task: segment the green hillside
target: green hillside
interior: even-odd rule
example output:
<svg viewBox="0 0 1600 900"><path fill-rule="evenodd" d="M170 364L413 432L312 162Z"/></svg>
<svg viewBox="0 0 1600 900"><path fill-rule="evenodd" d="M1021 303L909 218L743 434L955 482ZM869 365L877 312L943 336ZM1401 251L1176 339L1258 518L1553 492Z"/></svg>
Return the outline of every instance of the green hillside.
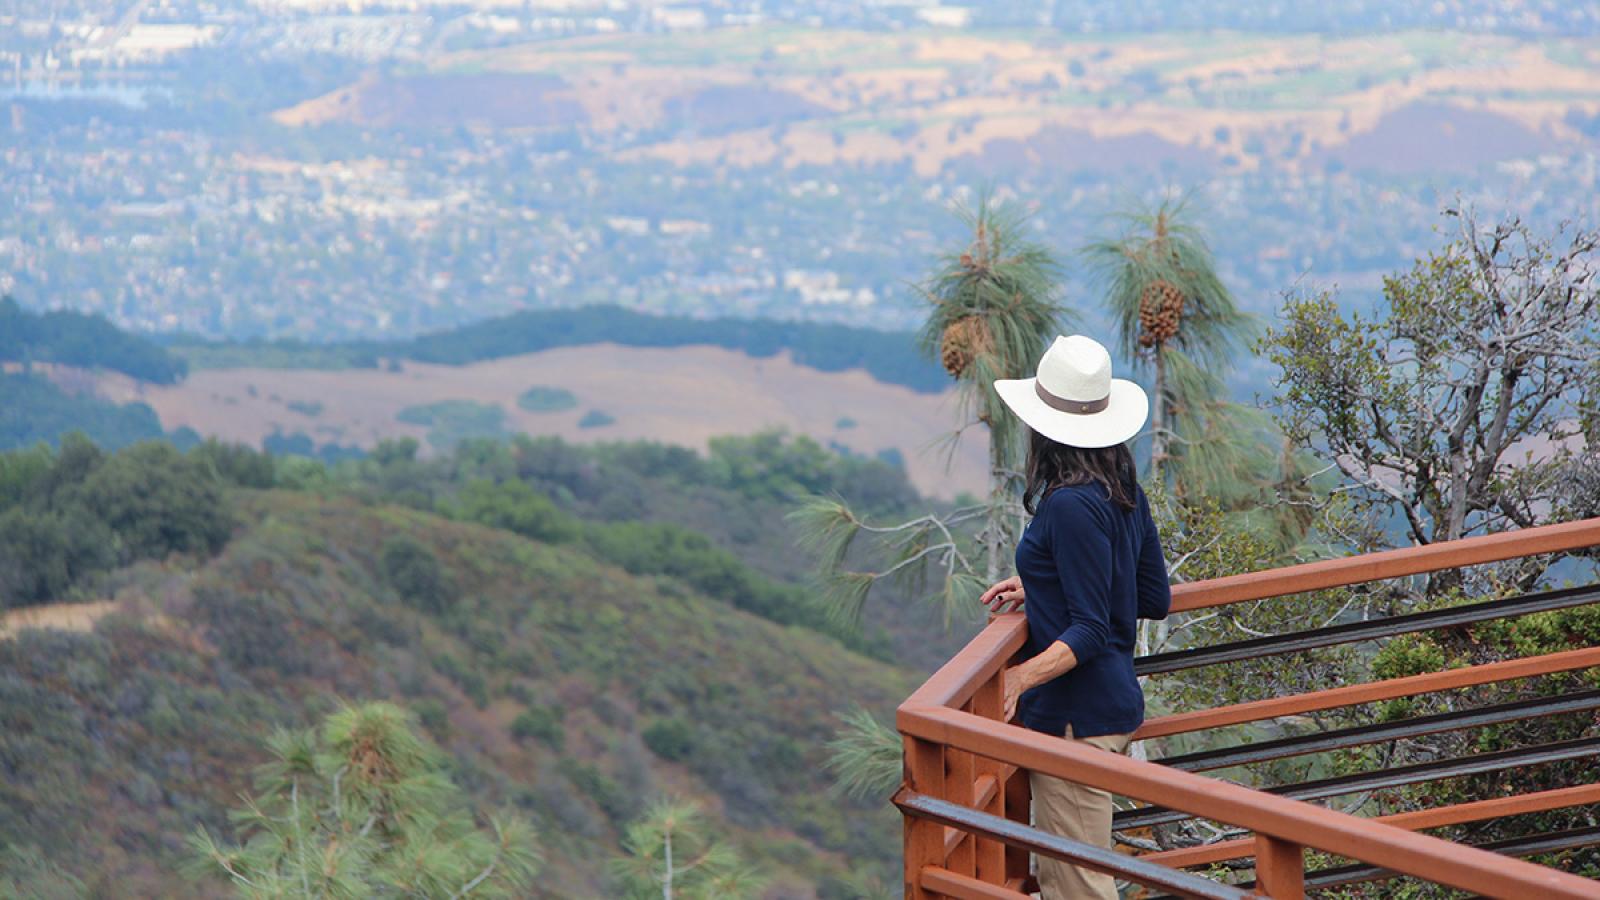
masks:
<svg viewBox="0 0 1600 900"><path fill-rule="evenodd" d="M882 806L858 807L829 794L822 747L848 697L885 712L912 687L914 674L859 655L811 629L780 625L699 594L677 578L635 576L599 560L580 543L548 544L511 533L354 497L231 488L236 528L230 542L208 562L181 555L117 569L100 588L117 606L90 632L27 630L0 645L0 847L31 848L106 897L220 895L220 885L195 885L174 874L196 825L227 835L226 810L249 785L250 767L266 758L262 740L275 725L310 725L338 699L391 698L418 712L482 811L514 808L538 824L546 852L541 897L608 897L602 862L614 853L621 827L658 794L703 800L728 838L802 897L814 885L822 896L840 896L848 872L888 871L897 850L891 814Z"/></svg>

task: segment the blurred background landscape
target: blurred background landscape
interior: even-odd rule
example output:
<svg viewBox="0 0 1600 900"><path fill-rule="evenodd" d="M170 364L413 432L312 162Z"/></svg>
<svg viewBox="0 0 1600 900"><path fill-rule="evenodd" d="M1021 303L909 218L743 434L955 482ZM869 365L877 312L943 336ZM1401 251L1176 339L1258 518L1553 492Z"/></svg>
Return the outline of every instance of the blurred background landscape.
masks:
<svg viewBox="0 0 1600 900"><path fill-rule="evenodd" d="M344 698L397 697L414 712L476 807L516 809L538 828L546 857L537 896L616 896L603 866L654 794L697 797L744 856L767 869L772 897L857 897L897 879L898 834L891 809L829 795L825 747L847 700L884 714L971 630L897 612L904 588L851 631L821 613L786 517L798 496L832 493L888 517L982 493L988 472L981 440L945 441L961 420L952 383L912 339L929 306L915 288L939 255L966 240L949 207L987 191L1028 211L1028 236L1062 255L1062 301L1091 335L1113 327L1077 250L1117 228L1115 214L1185 196L1241 309L1270 322L1288 290L1334 288L1344 310L1368 310L1388 276L1440 244L1441 209L1452 202L1519 216L1537 230L1600 219L1600 5L1502 0L1110 2L636 2L632 0L0 0L0 451L0 650L0 843L18 895L223 896L222 887L176 875L196 825L222 835L272 725L308 727ZM1246 403L1270 389L1271 365L1241 356L1228 388Z"/></svg>

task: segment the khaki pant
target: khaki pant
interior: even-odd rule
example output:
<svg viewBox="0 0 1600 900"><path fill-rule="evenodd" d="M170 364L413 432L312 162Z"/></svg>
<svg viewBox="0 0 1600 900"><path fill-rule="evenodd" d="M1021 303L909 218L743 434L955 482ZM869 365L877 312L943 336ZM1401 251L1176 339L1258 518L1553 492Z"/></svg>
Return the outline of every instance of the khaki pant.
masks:
<svg viewBox="0 0 1600 900"><path fill-rule="evenodd" d="M1109 792L1033 772L1030 776L1034 825L1041 830L1085 843L1111 848L1112 798ZM1038 857L1038 876L1041 900L1115 900L1118 896L1113 877L1049 858ZM1079 739L1073 738L1069 724L1065 738L1109 752L1126 753L1132 734L1097 736Z"/></svg>

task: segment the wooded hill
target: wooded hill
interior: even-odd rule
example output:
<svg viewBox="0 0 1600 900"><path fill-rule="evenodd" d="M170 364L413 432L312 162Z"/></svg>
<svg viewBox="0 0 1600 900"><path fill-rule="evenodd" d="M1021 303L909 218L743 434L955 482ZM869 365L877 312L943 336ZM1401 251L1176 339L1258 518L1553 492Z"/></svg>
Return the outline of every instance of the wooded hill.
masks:
<svg viewBox="0 0 1600 900"><path fill-rule="evenodd" d="M343 699L391 698L416 712L482 813L509 807L538 825L546 856L539 897L610 896L603 861L616 854L621 828L661 794L699 799L740 854L803 895L858 896L852 877L891 874L898 847L891 809L834 797L823 760L839 714L858 701L884 716L921 675L883 660L893 655L880 628L873 639L833 631L794 582L751 567L721 547L727 540L772 574L801 565L778 550L791 540L771 513L797 488L840 490L882 510L907 503L904 484L883 464L841 459L805 442L771 437L725 442L711 458L646 444L582 450L553 441L475 442L448 459L418 460L412 442L389 443L366 459L331 466L206 443L183 455L162 444L143 444L108 456L75 439L60 450L0 453L0 512L11 548L48 546L56 517L110 515L103 567L9 557L0 566L75 573L25 599L10 593L11 615L93 608L94 629L23 630L0 638L0 846L47 860L105 896L223 895L221 883L199 886L176 875L197 824L221 836L274 726L306 727ZM724 534L710 536L662 517L708 515L718 508ZM903 632L893 644L927 642Z"/></svg>

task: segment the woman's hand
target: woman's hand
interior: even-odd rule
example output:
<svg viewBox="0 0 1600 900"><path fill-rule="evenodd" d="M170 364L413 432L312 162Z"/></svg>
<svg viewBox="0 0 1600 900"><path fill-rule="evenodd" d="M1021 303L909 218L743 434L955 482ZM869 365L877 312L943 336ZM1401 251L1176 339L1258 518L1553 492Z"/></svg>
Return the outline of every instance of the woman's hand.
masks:
<svg viewBox="0 0 1600 900"><path fill-rule="evenodd" d="M1058 639L1039 654L1013 667L1003 670L1002 676L1003 702L1003 722L1010 722L1014 717L1021 694L1060 676L1076 667L1077 659L1071 646Z"/></svg>
<svg viewBox="0 0 1600 900"><path fill-rule="evenodd" d="M1006 670L1003 680L1003 709L1001 721L1006 724L1014 720L1020 696L1026 688L1015 669Z"/></svg>
<svg viewBox="0 0 1600 900"><path fill-rule="evenodd" d="M1023 607L1025 600L1024 590L1019 576L1014 575L989 587L980 597L980 603L989 607L990 613L994 614L1015 611Z"/></svg>

